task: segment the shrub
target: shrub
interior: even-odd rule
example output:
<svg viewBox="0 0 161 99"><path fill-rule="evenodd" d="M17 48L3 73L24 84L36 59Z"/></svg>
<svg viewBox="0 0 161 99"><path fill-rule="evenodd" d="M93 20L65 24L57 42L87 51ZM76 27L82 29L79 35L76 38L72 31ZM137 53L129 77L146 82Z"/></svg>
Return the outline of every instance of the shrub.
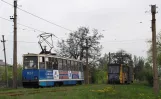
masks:
<svg viewBox="0 0 161 99"><path fill-rule="evenodd" d="M102 84L107 82L107 72L102 70L94 70L92 76L93 83Z"/></svg>
<svg viewBox="0 0 161 99"><path fill-rule="evenodd" d="M149 72L147 72L146 75L146 79L149 85L152 86L153 86L153 74Z"/></svg>

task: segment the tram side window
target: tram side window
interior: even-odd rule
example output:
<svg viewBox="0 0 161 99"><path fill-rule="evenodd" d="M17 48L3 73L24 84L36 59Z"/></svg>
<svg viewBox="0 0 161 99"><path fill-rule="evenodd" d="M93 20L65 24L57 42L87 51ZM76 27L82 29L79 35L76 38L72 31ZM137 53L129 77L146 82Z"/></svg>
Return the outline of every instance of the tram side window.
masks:
<svg viewBox="0 0 161 99"><path fill-rule="evenodd" d="M52 66L52 61L51 57L48 57L47 61L46 59L46 68L49 69L53 69Z"/></svg>
<svg viewBox="0 0 161 99"><path fill-rule="evenodd" d="M69 60L67 60L67 70L71 70L71 61Z"/></svg>
<svg viewBox="0 0 161 99"><path fill-rule="evenodd" d="M123 71L124 73L128 72L128 67L127 66L123 66Z"/></svg>
<svg viewBox="0 0 161 99"><path fill-rule="evenodd" d="M63 64L62 63L62 59L58 59L58 70L62 70L62 66Z"/></svg>
<svg viewBox="0 0 161 99"><path fill-rule="evenodd" d="M75 61L73 61L73 71L75 71L75 66L76 68L75 64Z"/></svg>
<svg viewBox="0 0 161 99"><path fill-rule="evenodd" d="M80 62L78 62L78 71L81 71L80 66Z"/></svg>
<svg viewBox="0 0 161 99"><path fill-rule="evenodd" d="M75 66L74 70L77 71L78 71L78 63L79 62L75 61L75 65L74 68Z"/></svg>
<svg viewBox="0 0 161 99"><path fill-rule="evenodd" d="M67 60L63 59L63 70L67 70Z"/></svg>
<svg viewBox="0 0 161 99"><path fill-rule="evenodd" d="M83 67L81 62L79 62L78 65L79 71L83 71Z"/></svg>
<svg viewBox="0 0 161 99"><path fill-rule="evenodd" d="M52 63L53 69L58 70L58 59L56 58L52 58Z"/></svg>
<svg viewBox="0 0 161 99"><path fill-rule="evenodd" d="M71 60L71 71L74 71L74 61Z"/></svg>
<svg viewBox="0 0 161 99"><path fill-rule="evenodd" d="M62 61L62 70L64 70L63 58Z"/></svg>
<svg viewBox="0 0 161 99"><path fill-rule="evenodd" d="M43 57L39 57L40 61L39 59L39 68L41 69L45 69L45 58Z"/></svg>

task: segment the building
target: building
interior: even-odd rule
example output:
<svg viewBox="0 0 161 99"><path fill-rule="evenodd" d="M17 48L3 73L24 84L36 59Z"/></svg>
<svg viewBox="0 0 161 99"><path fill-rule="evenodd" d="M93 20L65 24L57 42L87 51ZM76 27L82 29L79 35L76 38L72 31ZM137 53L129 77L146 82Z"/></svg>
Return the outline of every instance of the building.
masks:
<svg viewBox="0 0 161 99"><path fill-rule="evenodd" d="M0 59L0 66L5 66L5 62L2 62L4 61ZM11 65L7 63L8 66L12 66Z"/></svg>
<svg viewBox="0 0 161 99"><path fill-rule="evenodd" d="M2 61L4 60L0 60L0 66L5 66L5 62Z"/></svg>

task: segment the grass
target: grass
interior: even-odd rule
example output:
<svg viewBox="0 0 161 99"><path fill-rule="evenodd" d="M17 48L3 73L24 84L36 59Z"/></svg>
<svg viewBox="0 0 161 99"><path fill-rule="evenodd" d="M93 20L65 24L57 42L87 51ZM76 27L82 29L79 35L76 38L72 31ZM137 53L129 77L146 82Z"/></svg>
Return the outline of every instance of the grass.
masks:
<svg viewBox="0 0 161 99"><path fill-rule="evenodd" d="M69 86L57 87L49 88L31 89L22 89L13 90L15 89L10 90L10 89L4 91L0 90L0 93L13 92L17 92L22 91L19 93L24 93L24 95L20 96L8 96L4 94L0 94L0 99L161 99L161 91L157 97L154 96L152 87L149 87L142 84L121 85L115 85L115 86L104 84L98 84L100 85L92 84L94 85L89 85L73 86ZM39 93L34 94L30 94L28 93L35 91L33 90L42 91ZM53 91L51 92L46 92L48 91ZM54 92L55 91L57 92Z"/></svg>

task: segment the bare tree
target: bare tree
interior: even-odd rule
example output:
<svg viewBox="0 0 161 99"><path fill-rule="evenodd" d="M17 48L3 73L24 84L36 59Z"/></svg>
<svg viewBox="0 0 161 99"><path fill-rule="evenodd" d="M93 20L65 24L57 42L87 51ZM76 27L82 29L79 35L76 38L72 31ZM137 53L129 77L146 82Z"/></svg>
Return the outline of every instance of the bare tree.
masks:
<svg viewBox="0 0 161 99"><path fill-rule="evenodd" d="M99 40L104 37L103 36L102 34L98 33L98 30L97 29L93 29L92 32L93 33L92 35L87 27L81 27L79 28L78 29L78 30L74 32L69 34L69 36L67 40L63 40L58 42L58 48L59 48L57 52L58 52L60 56L72 58L81 60L85 58L86 56L85 52L86 53L85 49L88 45L88 51L89 64L91 64L91 65L96 63L96 62L99 58L101 54L100 52L102 48L101 44L100 46L100 42ZM88 40L88 44L87 46L86 44L86 40Z"/></svg>

